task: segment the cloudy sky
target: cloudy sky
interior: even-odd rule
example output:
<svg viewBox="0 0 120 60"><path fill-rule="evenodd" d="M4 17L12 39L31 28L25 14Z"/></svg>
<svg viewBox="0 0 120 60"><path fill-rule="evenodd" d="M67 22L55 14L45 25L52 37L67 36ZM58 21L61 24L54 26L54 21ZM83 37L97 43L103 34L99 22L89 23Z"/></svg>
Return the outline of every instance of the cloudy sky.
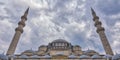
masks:
<svg viewBox="0 0 120 60"><path fill-rule="evenodd" d="M15 32L15 28L19 25L17 24L20 20L20 17L25 13L23 12L27 9L28 5L30 8L28 16L28 20L26 21L26 25L24 28L24 33L22 34L20 39L15 53L19 53L32 48L33 50L37 50L40 45L46 45L54 40L59 39L64 39L70 42L74 45L76 44L81 46L82 48L82 50L87 50L88 48L94 50L103 54L105 53L101 42L99 38L99 36L96 32L96 28L94 26L93 17L92 17L90 8L93 7L97 14L100 18L101 23L102 21L102 26L104 26L106 35L109 41L114 52L120 53L120 10L119 5L120 7L120 0L0 0L0 52L1 54L4 50L6 52L12 39Z"/></svg>

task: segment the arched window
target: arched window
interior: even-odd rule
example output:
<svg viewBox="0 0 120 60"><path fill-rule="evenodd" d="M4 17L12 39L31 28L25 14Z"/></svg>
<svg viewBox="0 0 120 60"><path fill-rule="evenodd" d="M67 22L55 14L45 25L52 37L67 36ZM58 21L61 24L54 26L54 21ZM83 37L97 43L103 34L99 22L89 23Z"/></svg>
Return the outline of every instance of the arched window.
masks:
<svg viewBox="0 0 120 60"><path fill-rule="evenodd" d="M64 43L60 43L62 44L63 47L64 45Z"/></svg>
<svg viewBox="0 0 120 60"><path fill-rule="evenodd" d="M56 45L54 46L58 46L57 42L56 44L55 42Z"/></svg>
<svg viewBox="0 0 120 60"><path fill-rule="evenodd" d="M67 46L67 43L65 43L65 46Z"/></svg>
<svg viewBox="0 0 120 60"><path fill-rule="evenodd" d="M52 46L54 46L54 43L52 43Z"/></svg>

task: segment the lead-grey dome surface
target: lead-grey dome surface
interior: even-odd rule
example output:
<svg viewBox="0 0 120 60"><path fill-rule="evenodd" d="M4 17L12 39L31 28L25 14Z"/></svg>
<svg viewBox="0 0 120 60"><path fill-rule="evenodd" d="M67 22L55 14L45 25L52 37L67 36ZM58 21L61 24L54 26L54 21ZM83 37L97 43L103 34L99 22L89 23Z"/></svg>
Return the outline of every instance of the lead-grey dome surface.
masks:
<svg viewBox="0 0 120 60"><path fill-rule="evenodd" d="M66 40L62 39L57 39L52 42L53 43L61 42L64 43L68 43Z"/></svg>

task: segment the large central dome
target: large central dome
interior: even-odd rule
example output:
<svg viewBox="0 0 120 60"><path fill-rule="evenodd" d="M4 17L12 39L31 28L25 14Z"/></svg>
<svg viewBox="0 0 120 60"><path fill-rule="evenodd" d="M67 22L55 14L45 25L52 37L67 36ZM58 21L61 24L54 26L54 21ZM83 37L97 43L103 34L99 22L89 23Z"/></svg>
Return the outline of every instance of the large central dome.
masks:
<svg viewBox="0 0 120 60"><path fill-rule="evenodd" d="M63 39L57 39L52 42L53 43L69 43L65 40Z"/></svg>

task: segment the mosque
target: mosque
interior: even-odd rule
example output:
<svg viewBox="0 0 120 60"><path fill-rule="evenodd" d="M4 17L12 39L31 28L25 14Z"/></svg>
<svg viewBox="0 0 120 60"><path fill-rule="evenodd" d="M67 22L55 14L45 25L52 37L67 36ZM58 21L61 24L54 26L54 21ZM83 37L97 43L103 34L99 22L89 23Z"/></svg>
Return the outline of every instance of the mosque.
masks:
<svg viewBox="0 0 120 60"><path fill-rule="evenodd" d="M81 46L77 45L72 45L72 43L65 41L67 40L61 39L56 39L53 41L49 43L47 44L49 45L41 45L38 49L37 51L31 50L33 49L29 50L26 50L19 54L14 54L15 51L20 37L23 32L23 28L25 27L25 21L27 21L27 17L29 9L29 7L25 12L23 16L22 15L21 20L18 24L18 26L15 30L15 33L10 45L6 54L7 55L1 54L0 55L0 60L120 60L120 54L118 54L114 55L111 47L104 32L105 31L104 27L100 26L102 25L101 21L100 21L98 16L96 15L95 11L91 8L93 19L93 21L96 23L94 24L97 29L96 32L97 32L99 36L103 46L106 54L104 55L99 54L101 53L94 51L96 50L89 50L89 49L85 51L82 50Z"/></svg>

